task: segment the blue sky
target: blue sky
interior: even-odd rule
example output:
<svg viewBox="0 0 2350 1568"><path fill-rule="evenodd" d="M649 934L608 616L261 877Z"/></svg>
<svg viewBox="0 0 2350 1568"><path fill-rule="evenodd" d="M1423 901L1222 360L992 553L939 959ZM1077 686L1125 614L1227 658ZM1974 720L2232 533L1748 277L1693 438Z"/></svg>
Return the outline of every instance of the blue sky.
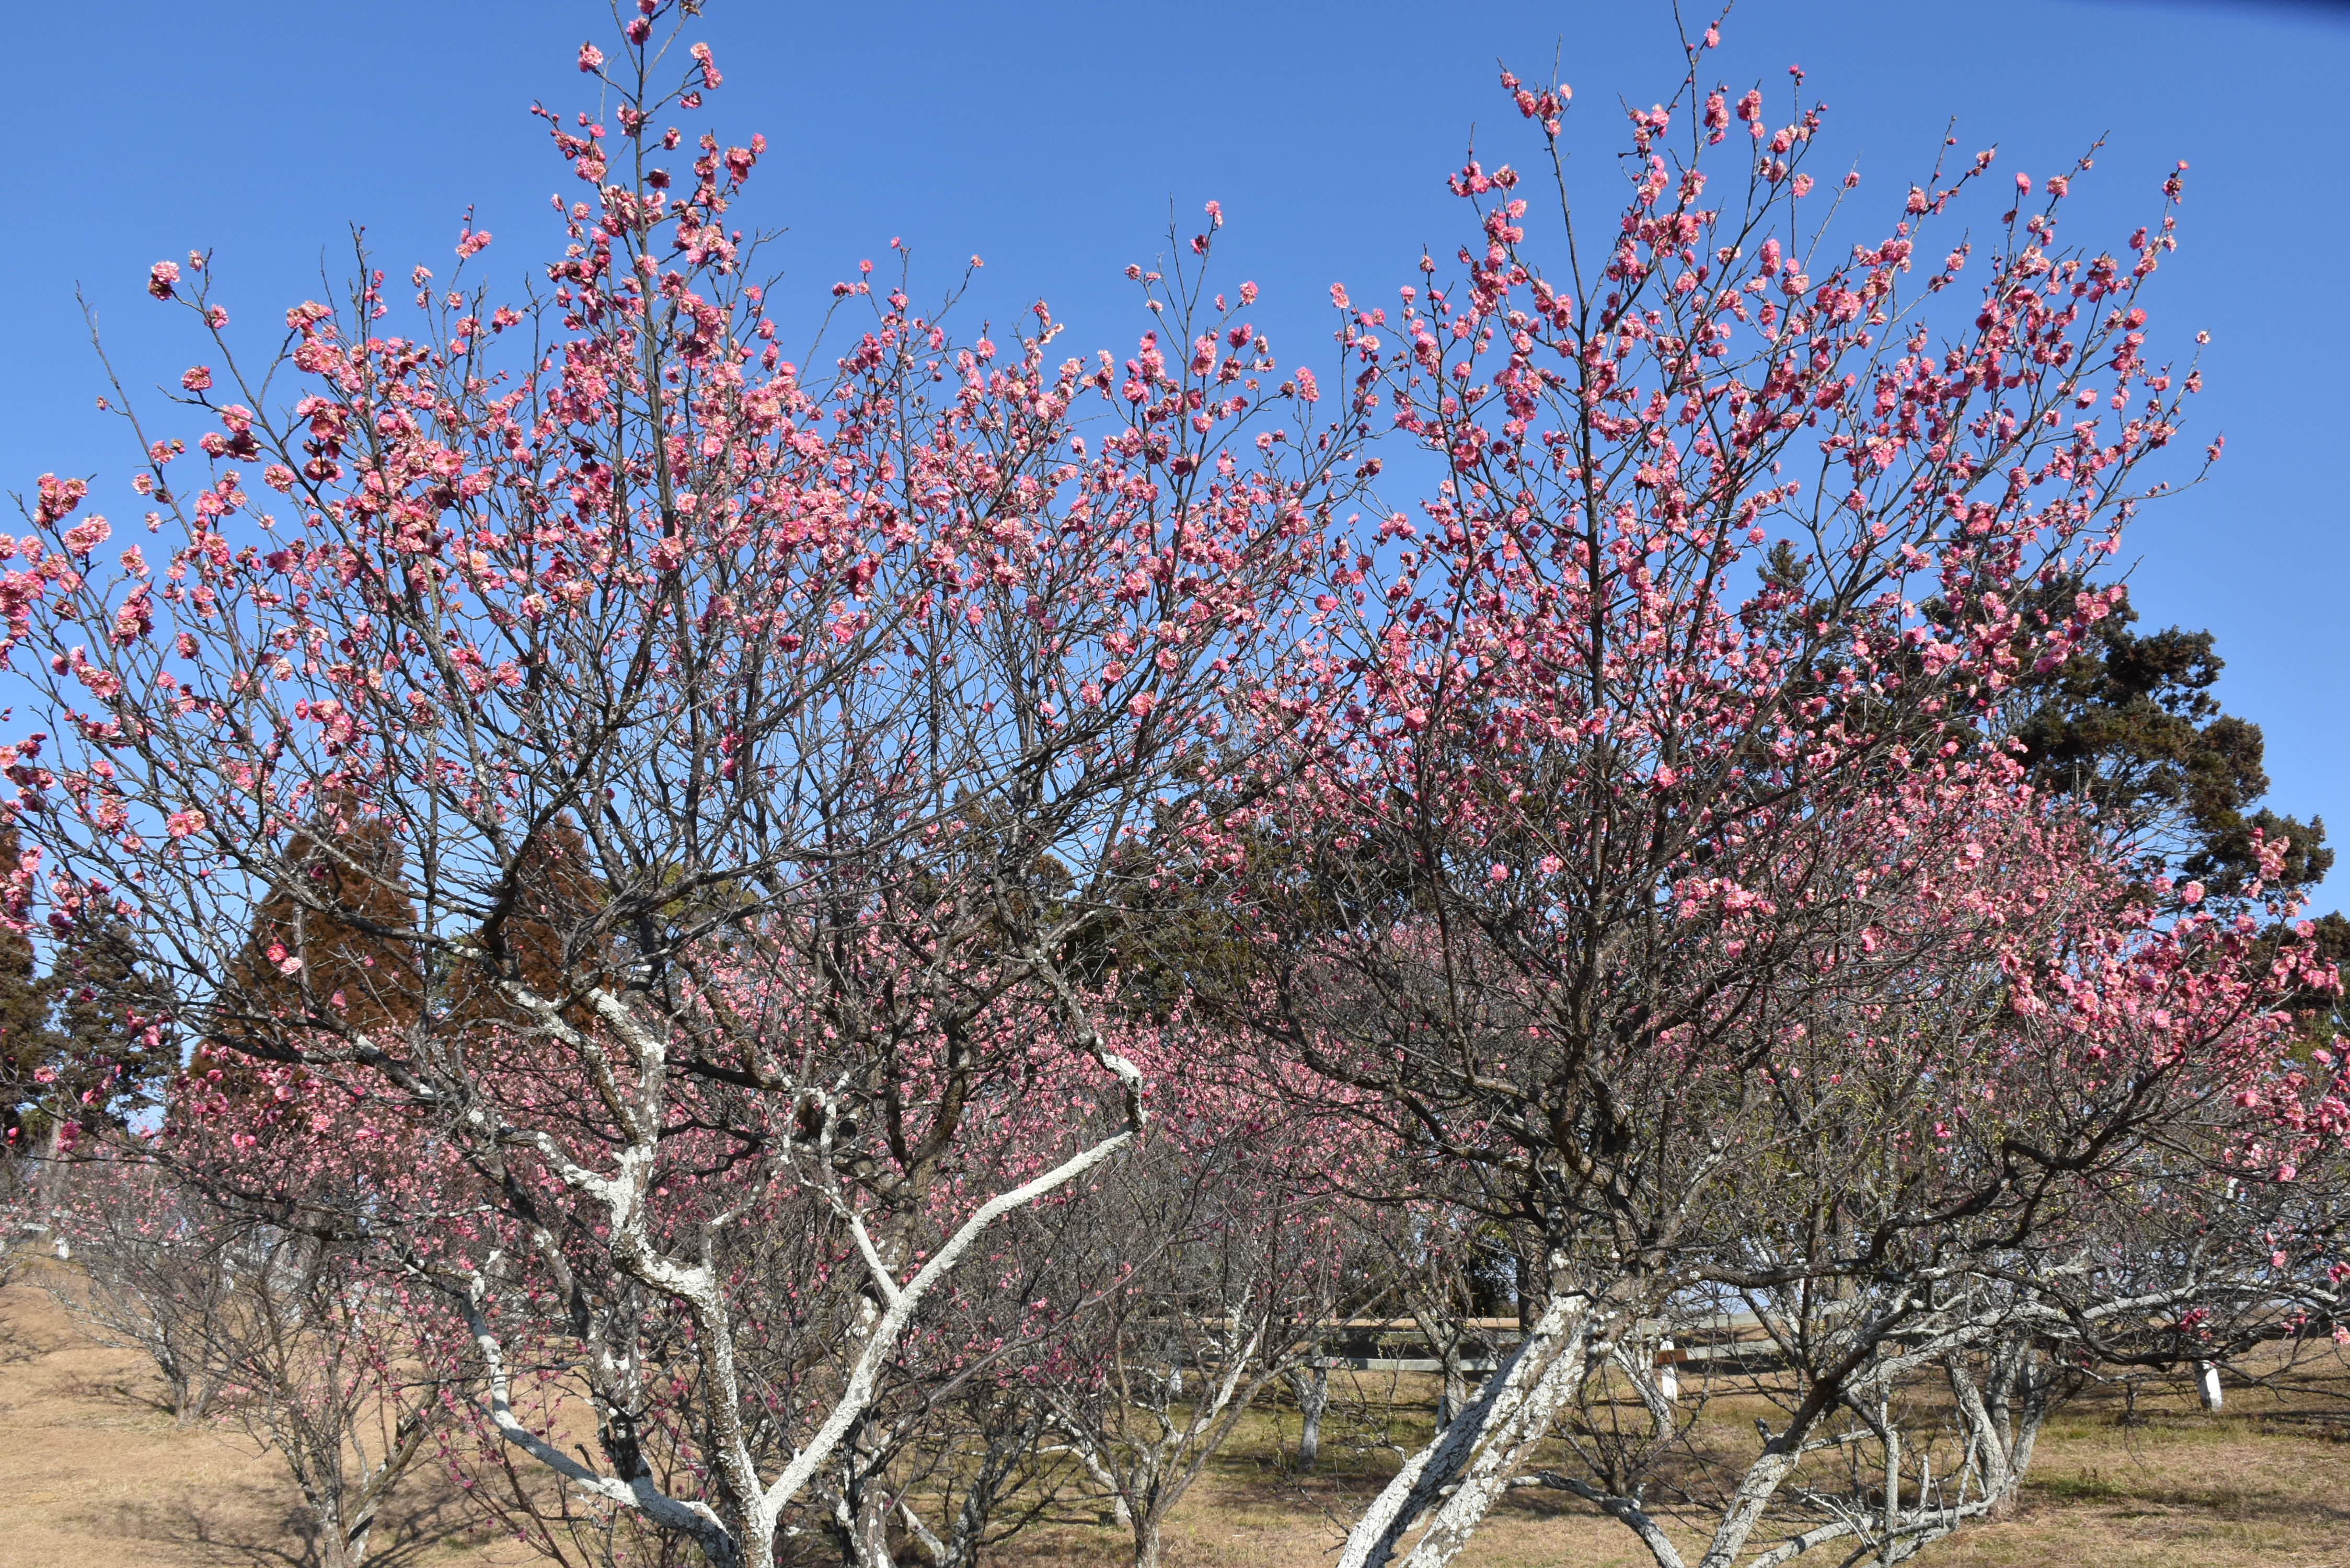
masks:
<svg viewBox="0 0 2350 1568"><path fill-rule="evenodd" d="M1617 103L1666 98L1678 77L1670 8L1660 0L1451 5L1205 0L1177 6L1000 3L815 5L712 0L700 27L729 79L703 111L731 140L763 130L773 149L741 216L785 230L773 254L808 298L903 235L922 275L942 287L969 253L988 260L975 306L1005 319L1036 296L1051 300L1081 346L1124 344L1140 321L1119 269L1159 250L1172 204L1189 233L1208 197L1227 212L1217 271L1263 286L1262 319L1291 355L1323 347L1328 283L1391 286L1427 244L1448 254L1461 226L1442 182L1477 128L1488 161L1532 153L1493 85L1497 57L1534 78L1555 57L1578 99L1570 130L1596 171L1618 142ZM1717 57L1728 80L1777 86L1794 61L1832 111L1818 171L1851 163L1889 201L1932 154L1950 117L1964 151L1998 143L2001 168L2054 173L2101 134L2107 139L2065 237L2116 243L2155 207L2155 187L2176 159L2191 163L2182 238L2153 299L2157 344L2184 350L2196 329L2212 332L2194 436L2225 431L2230 453L2207 485L2149 514L2127 545L2145 618L2212 628L2228 664L2223 700L2264 728L2278 807L2324 815L2350 848L2350 693L2335 655L2350 556L2336 378L2350 360L2350 315L2336 302L2350 233L2337 106L2350 70L2350 8L2120 0L1970 0L1968 5L1743 0ZM140 293L148 263L212 247L223 301L257 325L347 269L348 224L362 221L384 265L445 265L464 207L501 240L481 261L516 268L549 236L548 193L567 185L527 107L594 108L571 58L583 37L609 42L609 14L592 3L107 4L16 9L0 93L9 243L0 246L0 296L15 301L0 358L0 487L24 490L39 472L122 473L120 428L91 410L100 383L74 297L80 286L134 388L173 377L194 351L182 326ZM2321 903L2350 898L2346 867Z"/></svg>

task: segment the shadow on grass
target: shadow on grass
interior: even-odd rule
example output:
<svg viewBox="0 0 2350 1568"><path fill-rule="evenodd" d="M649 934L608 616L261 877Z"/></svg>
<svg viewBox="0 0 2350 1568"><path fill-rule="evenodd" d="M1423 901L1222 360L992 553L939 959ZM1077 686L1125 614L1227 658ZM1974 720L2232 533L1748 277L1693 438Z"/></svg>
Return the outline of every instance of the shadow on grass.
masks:
<svg viewBox="0 0 2350 1568"><path fill-rule="evenodd" d="M7 1260L0 1257L0 1366L29 1362L59 1347L63 1342L41 1334L22 1321L22 1314L16 1309L17 1289L29 1292L34 1288L32 1281L20 1272L12 1282L6 1272Z"/></svg>
<svg viewBox="0 0 2350 1568"><path fill-rule="evenodd" d="M286 1489L235 1482L217 1488L205 1499L140 1503L85 1521L115 1539L172 1548L178 1556L205 1563L316 1568L325 1561L307 1510ZM469 1522L455 1488L443 1486L429 1495L394 1498L371 1534L366 1561L370 1568L411 1568L434 1548L466 1533Z"/></svg>
<svg viewBox="0 0 2350 1568"><path fill-rule="evenodd" d="M2085 1503L2125 1511L2195 1511L2230 1521L2262 1521L2297 1514L2304 1520L2322 1519L2336 1523L2350 1521L2350 1511L2273 1487L2212 1480L2200 1485L2170 1483L2125 1469L2094 1466L2080 1473L2035 1476L2026 1482L2025 1501L2048 1505Z"/></svg>

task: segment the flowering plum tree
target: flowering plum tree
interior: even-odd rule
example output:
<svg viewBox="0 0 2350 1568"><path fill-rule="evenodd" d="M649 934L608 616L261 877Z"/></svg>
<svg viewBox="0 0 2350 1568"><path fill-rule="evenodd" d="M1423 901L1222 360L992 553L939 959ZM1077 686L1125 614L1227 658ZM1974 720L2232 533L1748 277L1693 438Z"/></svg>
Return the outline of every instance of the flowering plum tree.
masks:
<svg viewBox="0 0 2350 1568"><path fill-rule="evenodd" d="M181 1147L168 1162L147 1158L148 1149L73 1161L54 1220L69 1243L76 1271L49 1280L50 1293L101 1341L140 1350L152 1361L182 1425L206 1418L233 1423L283 1461L307 1512L315 1554L332 1568L359 1568L397 1487L432 1450L431 1440L446 1420L441 1370L450 1359L432 1331L450 1314L418 1310L418 1282L371 1275L353 1252L212 1204L185 1179L203 1151ZM244 1137L244 1119L220 1117L203 1130L224 1138Z"/></svg>
<svg viewBox="0 0 2350 1568"><path fill-rule="evenodd" d="M1255 867L1263 979L1252 1011L1326 1080L1378 1103L1392 1135L1498 1227L1540 1238L1527 1332L1511 1359L1371 1504L1346 1546L1344 1568L1383 1563L1414 1531L1413 1568L1450 1561L1605 1353L1680 1301L1846 1267L1841 1244L1760 1270L1735 1259L1732 1194L1788 1197L1787 1162L1893 1131L1842 1090L1843 1054L1905 1061L1903 1136L1959 1125L1980 1054L2016 1050L2054 1103L2085 1102L2059 1136L2003 1137L1933 1198L1897 1179L1886 1191L1887 1241L1938 1216L2043 1213L2021 1195L2112 1161L2160 1084L2189 1077L2198 1105L2258 1059L2284 986L2241 940L2164 930L2110 897L2094 835L2033 792L1994 719L2017 674L2059 665L2117 601L2093 573L2143 497L2195 380L2147 358L2139 295L2173 243L2169 216L2116 253L2059 248L2058 223L2074 170L2037 184L2022 175L1988 238L1934 238L1990 173L1989 153L1909 189L1888 231L1849 244L1838 192L1805 171L1821 112L1767 118L1762 94L1705 87L1710 28L1672 104L1631 113L1627 201L1593 239L1568 203L1561 140L1567 89L1503 79L1550 149L1558 260L1546 270L1533 178L1471 160L1451 182L1480 221L1455 286L1424 275L1385 306L1332 293L1361 377L1442 472L1430 494L1337 561L1284 711L1309 738L1220 869ZM2156 979L2187 997L2128 1050L2066 1032ZM1726 1563L1752 1523L1744 1493L1708 1563ZM1780 1433L1759 1463L1783 1475L1808 1439Z"/></svg>
<svg viewBox="0 0 2350 1568"><path fill-rule="evenodd" d="M232 1413L251 1438L280 1457L309 1511L317 1555L330 1568L359 1568L388 1520L396 1489L432 1455L434 1437L463 1392L442 1383L446 1345L431 1342L434 1313L418 1311L421 1282L381 1278L341 1248L301 1235L251 1225L241 1238L226 1345L212 1350L236 1382Z"/></svg>
<svg viewBox="0 0 2350 1568"><path fill-rule="evenodd" d="M1663 1396L1645 1362L1619 1355L1617 1375L1639 1387L1648 1420L1569 1440L1586 1473L1544 1472L1639 1532L1661 1568L1738 1562L1767 1523L1779 1534L1754 1561L1774 1563L1843 1538L1898 1559L2009 1501L2022 1483L2041 1423L2088 1368L2177 1360L2214 1338L2199 1325L2280 1306L2280 1293L2244 1269L2253 1231L2213 1232L2208 1210L2221 1189L2291 1184L2303 1137L2285 1131L2314 1085L2284 1064L2284 1019L2271 1008L2302 954L2266 961L2241 905L2158 922L2113 840L2057 815L2002 841L1980 828L1969 841L1996 871L1945 879L1918 915L1963 928L1995 911L1991 940L1952 940L1894 983L1817 990L1800 1001L1772 1065L1772 1111L1732 1125L1748 1168L1713 1189L1714 1223L1681 1266L1703 1285L1668 1306L1663 1325L1683 1345L1710 1342L1679 1403ZM1780 1407L1746 1455L1689 1441L1698 1406L1718 1393L1759 1397ZM1667 1463L1684 1504L1702 1499L1697 1548L1688 1555L1642 1504L1642 1490ZM2187 1241L2178 1222L2200 1208L2205 1235ZM1946 1385L1947 1398L1918 1398L1918 1379Z"/></svg>
<svg viewBox="0 0 2350 1568"><path fill-rule="evenodd" d="M225 1186L444 1288L464 1307L500 1434L588 1493L695 1542L713 1563L759 1563L854 1434L922 1306L996 1220L1120 1153L1142 1128L1145 1084L1110 1044L1066 958L1111 899L1122 837L1191 787L1209 755L1247 756L1263 738L1246 703L1353 465L1354 425L1318 421L1314 378L1280 369L1244 317L1255 289L1210 296L1200 281L1218 213L1168 275L1138 272L1159 314L1131 357L1052 359L1055 322L963 345L868 265L833 296L871 319L827 369L785 361L731 207L763 151L668 127L721 81L699 43L676 90L658 88L673 6L639 0L614 56L581 48L609 113L544 118L578 190L540 292L513 306L462 277L491 236L466 226L455 280L411 272L413 327L390 325L401 288L366 263L348 300L289 310L284 357L255 367L238 356L202 254L153 266L149 292L193 311L213 347L181 379L200 455L115 396L143 452L144 527L120 540L77 479L42 478L6 575L7 649L38 695L6 758L26 852L10 882L11 918L64 932L120 920L161 1001L139 1016L285 1070L237 1083L209 1061L173 1114L278 1107ZM1023 1159L961 1162L967 1129L1014 1111L1024 1074L1074 1052L1093 1086L1031 1132ZM573 1366L598 1423L593 1463L518 1414L516 1347ZM794 1381L754 1391L743 1348L753 1320L804 1330ZM664 1425L691 1449L671 1490L646 1462L641 1434Z"/></svg>
<svg viewBox="0 0 2350 1568"><path fill-rule="evenodd" d="M110 1161L77 1167L52 1219L76 1264L77 1278L59 1277L51 1283L52 1295L98 1342L139 1351L147 1357L163 1384L175 1421L185 1426L208 1415L224 1377L206 1351L210 1327L224 1318L230 1274L223 1263L221 1237L158 1166Z"/></svg>
<svg viewBox="0 0 2350 1568"><path fill-rule="evenodd" d="M1780 1425L1707 1478L1706 1568L1850 1538L1895 1557L2013 1491L2059 1355L2158 1359L2249 1342L2282 1292L2318 1322L2336 1305L2329 1230L2291 1186L2345 1131L2338 1058L2293 1043L2280 1003L2331 990L2279 887L2319 865L2242 813L2253 774L2192 827L2225 853L2225 885L2157 878L2144 853L2178 823L2056 791L2034 705L2094 659L2124 598L2099 576L2198 383L2148 356L2141 292L2174 244L2170 215L2111 252L2059 245L2071 180L2024 178L1986 239L1940 234L1990 185L1991 154L1932 171L1862 241L1807 169L1822 114L1709 87L1709 27L1670 105L1632 112L1625 203L1596 239L1567 200L1564 86L1503 85L1544 136L1556 192L1472 158L1451 182L1478 223L1451 283L1430 256L1391 304L1333 295L1347 385L1331 406L1203 276L1219 209L1163 273L1131 269L1154 318L1132 355L1055 359L1053 317L963 339L869 263L833 289L827 330L862 317L826 366L790 361L733 209L765 150L674 128L722 79L702 44L662 91L687 0L636 0L612 53L581 47L603 110L542 117L572 178L542 286L513 303L469 278L491 236L465 224L452 279L361 267L347 299L290 309L280 355L241 358L202 252L149 275L206 334L170 430L113 396L142 453L127 545L77 480L43 475L0 559L1 651L35 696L5 745L8 927L105 960L105 1028L151 1056L195 1041L159 1155L323 1267L435 1294L478 1388L480 1433L671 1552L764 1568L786 1535L831 1532L848 1561L881 1568L900 1532L958 1568L1076 1473L1119 1496L1148 1563L1165 1511L1258 1390L1305 1365L1352 1288L1317 1238L1364 1199L1434 1284L1409 1300L1462 1375L1439 1429L1357 1521L1341 1568L1448 1563L1596 1376L1627 1379L1647 1417L1534 1477L1598 1504L1675 1564L1640 1486L1680 1427L1648 1346L1740 1306L1783 1369ZM1513 1260L1522 1334L1480 1391L1461 1370L1468 1249ZM1378 418L1430 479L1416 507L1348 523ZM1897 1412L1905 1378L1943 1378L1960 1441L1937 1449ZM2269 1249L2181 1243L2241 1220Z"/></svg>

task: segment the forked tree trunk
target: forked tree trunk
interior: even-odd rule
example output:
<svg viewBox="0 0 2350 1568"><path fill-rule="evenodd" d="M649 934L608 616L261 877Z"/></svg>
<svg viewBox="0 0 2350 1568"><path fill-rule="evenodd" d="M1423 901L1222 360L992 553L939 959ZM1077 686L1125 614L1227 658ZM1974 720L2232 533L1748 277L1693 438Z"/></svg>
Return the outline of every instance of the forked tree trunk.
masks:
<svg viewBox="0 0 2350 1568"><path fill-rule="evenodd" d="M1507 1361L1487 1380L1482 1391L1418 1453L1412 1456L1375 1500L1350 1534L1336 1568L1386 1568L1402 1537L1426 1520L1429 1526L1408 1560L1408 1568L1440 1568L1461 1551L1475 1529L1506 1491L1510 1477L1546 1434L1555 1415L1580 1387L1586 1369L1594 1316L1588 1297L1556 1295L1547 1304Z"/></svg>

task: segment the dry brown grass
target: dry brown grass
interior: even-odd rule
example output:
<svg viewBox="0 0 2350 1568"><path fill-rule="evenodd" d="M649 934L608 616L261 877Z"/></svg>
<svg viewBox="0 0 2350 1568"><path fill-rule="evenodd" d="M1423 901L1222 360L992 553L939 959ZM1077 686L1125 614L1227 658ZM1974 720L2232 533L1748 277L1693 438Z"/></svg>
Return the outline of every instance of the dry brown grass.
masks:
<svg viewBox="0 0 2350 1568"><path fill-rule="evenodd" d="M0 1568L111 1568L114 1564L184 1568L298 1564L304 1562L302 1502L277 1460L220 1427L176 1427L162 1386L139 1355L90 1344L37 1285L38 1268L0 1291ZM460 1563L485 1567L525 1561L510 1549L456 1538L452 1490L432 1476L422 1476L399 1499L372 1561L395 1568Z"/></svg>
<svg viewBox="0 0 2350 1568"><path fill-rule="evenodd" d="M2003 1521L1979 1523L1930 1549L1918 1561L1957 1568L2082 1568L2122 1562L2144 1568L2350 1568L2350 1406L2327 1406L2342 1421L2280 1421L2293 1404L2238 1389L2225 1416L2201 1413L2183 1386L2165 1397L2140 1399L2130 1413L2119 1395L2089 1394L2066 1408L2044 1435L2022 1508ZM1195 1489L1170 1535L1168 1560L1178 1568L1325 1568L1342 1533L1338 1525L1383 1480L1393 1461L1340 1460L1325 1476L1303 1481L1278 1464L1284 1434L1279 1416L1254 1424L1237 1450ZM1465 1568L1651 1568L1651 1559L1622 1527L1555 1493L1515 1492L1461 1560ZM1119 1568L1118 1533L1074 1521L1021 1539L1014 1557L1073 1568ZM1763 1407L1729 1399L1709 1410L1709 1418L1745 1429ZM1694 1543L1693 1521L1659 1511L1686 1545ZM1418 1427L1396 1431L1399 1442L1426 1435L1425 1411Z"/></svg>
<svg viewBox="0 0 2350 1568"><path fill-rule="evenodd" d="M211 1428L176 1428L135 1356L90 1345L28 1280L0 1294L0 1568L126 1564L186 1565L287 1564L302 1562L299 1506L276 1462ZM2275 1402L2240 1393L2223 1417L2195 1411L2184 1392L2141 1403L2128 1422L2118 1399L2091 1396L2068 1407L2046 1434L2024 1504L2011 1520L1975 1526L1922 1559L1954 1568L2083 1568L2113 1561L2153 1568L2350 1568L2350 1423L2279 1421ZM1295 1421L1276 1412L1256 1418L1186 1501L1167 1540L1170 1568L1324 1568L1352 1510L1382 1481L1394 1456L1334 1443L1323 1475L1301 1479L1280 1459ZM1481 1535L1462 1568L1646 1568L1649 1559L1626 1532L1565 1499L1521 1491ZM400 1499L379 1558L389 1568L490 1567L530 1561L514 1543L458 1532L444 1482L428 1474ZM996 1561L1045 1568L1122 1568L1126 1534L1087 1508L1070 1507L997 1552ZM1403 1445L1425 1432L1427 1411L1404 1407L1390 1436ZM1748 1418L1731 1405L1723 1419Z"/></svg>

